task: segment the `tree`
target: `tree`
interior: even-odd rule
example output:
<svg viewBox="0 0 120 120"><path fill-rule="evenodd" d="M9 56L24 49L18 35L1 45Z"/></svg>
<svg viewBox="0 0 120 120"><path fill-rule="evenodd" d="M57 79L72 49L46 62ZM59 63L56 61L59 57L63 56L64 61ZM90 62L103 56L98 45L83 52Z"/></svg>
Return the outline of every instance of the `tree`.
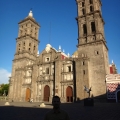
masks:
<svg viewBox="0 0 120 120"><path fill-rule="evenodd" d="M8 95L9 85L10 84L1 84L0 87L0 96L4 96L2 95L7 96Z"/></svg>

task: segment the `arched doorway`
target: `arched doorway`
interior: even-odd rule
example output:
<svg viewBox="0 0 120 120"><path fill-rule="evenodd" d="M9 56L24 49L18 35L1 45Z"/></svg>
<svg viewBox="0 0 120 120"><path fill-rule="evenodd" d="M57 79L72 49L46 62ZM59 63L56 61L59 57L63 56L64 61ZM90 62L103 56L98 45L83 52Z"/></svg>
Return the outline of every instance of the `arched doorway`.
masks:
<svg viewBox="0 0 120 120"><path fill-rule="evenodd" d="M29 101L31 96L31 91L28 87L26 90L26 101Z"/></svg>
<svg viewBox="0 0 120 120"><path fill-rule="evenodd" d="M73 102L73 92L72 87L68 86L66 90L66 101L69 102Z"/></svg>
<svg viewBox="0 0 120 120"><path fill-rule="evenodd" d="M120 102L120 91L118 91L117 94L117 102Z"/></svg>
<svg viewBox="0 0 120 120"><path fill-rule="evenodd" d="M48 101L47 102L49 101L50 93L50 88L47 84L44 88L44 101Z"/></svg>

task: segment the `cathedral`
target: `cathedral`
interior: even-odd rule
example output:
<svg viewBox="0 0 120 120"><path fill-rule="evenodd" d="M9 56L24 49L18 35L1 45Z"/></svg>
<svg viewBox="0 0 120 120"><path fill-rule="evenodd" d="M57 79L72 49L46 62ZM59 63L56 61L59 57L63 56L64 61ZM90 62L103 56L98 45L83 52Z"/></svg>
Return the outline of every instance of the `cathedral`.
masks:
<svg viewBox="0 0 120 120"><path fill-rule="evenodd" d="M88 97L88 93L87 93L84 88L91 89L90 97L97 98L106 99L106 84L105 82L106 78L106 74L109 74L108 49L105 38L104 31L104 21L102 15L101 8L102 4L100 0L76 0L77 6L77 15L76 19L78 27L78 36L77 51L73 51L73 55L71 56L67 55L61 51L61 47L57 50L49 44L47 44L44 50L39 54L38 50L38 46L40 41L38 39L38 35L40 27L39 23L34 19L32 10L25 19L19 22L19 31L18 36L16 39L16 49L12 67L12 73L9 81L10 85L9 90L9 100L18 101L28 101L32 98L34 102L40 102L42 101L51 102L53 96L58 95L62 102L73 102L82 100Z"/></svg>

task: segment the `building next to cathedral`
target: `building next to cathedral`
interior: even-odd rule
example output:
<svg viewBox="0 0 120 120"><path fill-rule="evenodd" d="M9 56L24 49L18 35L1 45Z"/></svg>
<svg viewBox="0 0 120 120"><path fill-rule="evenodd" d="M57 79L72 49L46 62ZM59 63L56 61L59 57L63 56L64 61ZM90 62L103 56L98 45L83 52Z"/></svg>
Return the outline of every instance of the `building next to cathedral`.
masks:
<svg viewBox="0 0 120 120"><path fill-rule="evenodd" d="M77 51L74 52L72 56L67 55L59 49L58 51L49 44L47 44L44 50L39 54L38 49L39 42L38 37L40 26L34 19L32 11L30 11L29 15L23 20L19 22L19 32L18 36L16 40L16 49L14 58L13 62L11 78L10 77L9 98L10 100L19 101L29 101L32 97L33 101L47 101L51 102L51 100L54 95L58 95L61 99L62 102L71 102L75 101L82 100L88 97L88 94L84 91L84 87L91 88L91 96L95 98L106 98L106 84L105 82L106 78L106 74L109 74L108 51L105 38L104 31L104 21L102 17L101 9L101 5L102 5L100 0L76 0L78 16L76 18L78 26L78 38Z"/></svg>

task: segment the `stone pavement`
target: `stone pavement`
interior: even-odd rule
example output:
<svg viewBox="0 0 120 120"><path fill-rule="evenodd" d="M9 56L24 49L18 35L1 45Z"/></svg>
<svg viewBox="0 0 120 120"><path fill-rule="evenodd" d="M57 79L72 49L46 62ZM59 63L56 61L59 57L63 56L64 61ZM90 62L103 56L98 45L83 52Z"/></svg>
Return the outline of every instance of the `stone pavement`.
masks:
<svg viewBox="0 0 120 120"><path fill-rule="evenodd" d="M61 106L62 109L68 112L69 116L70 116L70 120L120 120L120 103L96 103L95 102L94 107L84 107L83 103L62 103ZM51 109L52 109L52 105L47 103L46 102L46 107L42 108L39 107L40 103L36 103L22 102L16 102L10 103L10 106L4 106L5 102L0 102L0 120L43 120L45 114Z"/></svg>

